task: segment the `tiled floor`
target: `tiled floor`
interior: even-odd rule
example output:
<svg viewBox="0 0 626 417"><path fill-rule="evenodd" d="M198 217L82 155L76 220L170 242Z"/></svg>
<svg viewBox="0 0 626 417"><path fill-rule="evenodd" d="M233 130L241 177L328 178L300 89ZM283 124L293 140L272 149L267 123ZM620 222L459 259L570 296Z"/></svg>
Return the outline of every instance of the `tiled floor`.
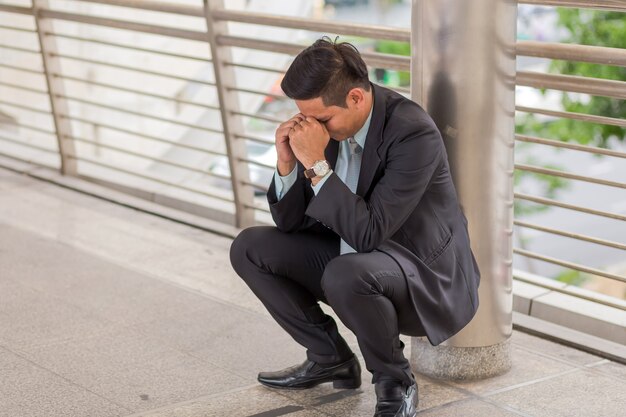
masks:
<svg viewBox="0 0 626 417"><path fill-rule="evenodd" d="M334 390L329 384L305 391L273 391L257 385L255 377L259 370L274 370L303 361L304 353L274 322L230 268L227 254L230 240L0 169L0 416L152 416L157 417L244 416L370 416L376 401L367 371L360 390ZM420 393L420 416L557 416L614 417L626 415L626 367L601 358L515 331L511 338L513 368L504 375L480 381L437 381L417 374ZM354 350L359 351L353 336L341 327Z"/></svg>

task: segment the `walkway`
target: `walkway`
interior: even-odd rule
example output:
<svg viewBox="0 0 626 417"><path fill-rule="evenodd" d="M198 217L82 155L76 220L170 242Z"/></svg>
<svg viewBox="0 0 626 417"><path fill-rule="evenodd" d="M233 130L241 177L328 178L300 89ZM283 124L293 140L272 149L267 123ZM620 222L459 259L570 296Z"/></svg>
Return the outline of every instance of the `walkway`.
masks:
<svg viewBox="0 0 626 417"><path fill-rule="evenodd" d="M0 171L0 416L120 416L199 417L290 416L371 416L375 400L367 371L361 390L336 391L327 385L300 392L276 392L257 385L255 378L258 371L279 369L302 361L305 353L274 322L230 268L228 258L229 239L2 169ZM498 417L503 416L615 417L626 414L626 366L515 331L512 337L514 367L508 374L486 380L470 382L437 381L417 375L420 388L420 416ZM354 349L358 351L354 337L342 328Z"/></svg>

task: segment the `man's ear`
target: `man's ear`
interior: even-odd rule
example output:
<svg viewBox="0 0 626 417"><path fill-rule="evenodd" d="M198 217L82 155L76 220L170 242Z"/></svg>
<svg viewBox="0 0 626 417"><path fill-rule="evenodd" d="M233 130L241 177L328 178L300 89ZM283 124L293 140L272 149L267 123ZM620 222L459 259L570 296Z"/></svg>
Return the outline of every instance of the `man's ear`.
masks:
<svg viewBox="0 0 626 417"><path fill-rule="evenodd" d="M364 92L363 90L357 87L351 89L348 93L347 98L347 103L351 106L359 106L363 104L365 99Z"/></svg>

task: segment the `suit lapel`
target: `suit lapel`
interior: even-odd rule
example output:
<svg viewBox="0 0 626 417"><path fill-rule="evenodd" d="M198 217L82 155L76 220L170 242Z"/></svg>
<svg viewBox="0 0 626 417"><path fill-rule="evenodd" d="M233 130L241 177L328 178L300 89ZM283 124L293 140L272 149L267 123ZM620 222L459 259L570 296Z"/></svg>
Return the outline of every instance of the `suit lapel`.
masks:
<svg viewBox="0 0 626 417"><path fill-rule="evenodd" d="M371 84L373 91L373 96L374 100L373 107L372 116L367 134L364 148L356 194L362 197L367 193L375 176L376 172L381 161L377 151L383 142L382 133L386 112L386 103L382 90Z"/></svg>

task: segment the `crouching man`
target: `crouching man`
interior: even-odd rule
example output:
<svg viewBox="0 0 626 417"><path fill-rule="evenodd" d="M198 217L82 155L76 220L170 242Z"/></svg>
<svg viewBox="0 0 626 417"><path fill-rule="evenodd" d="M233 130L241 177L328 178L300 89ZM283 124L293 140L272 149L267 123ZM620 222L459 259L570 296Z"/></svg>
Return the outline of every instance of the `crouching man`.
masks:
<svg viewBox="0 0 626 417"><path fill-rule="evenodd" d="M324 37L300 53L289 67L280 87L294 101L301 112L279 126L276 132L277 169L267 196L276 227L253 227L243 230L232 244L230 254L233 267L284 330L307 350L304 363L280 371L259 373L258 382L276 389L305 389L330 381L335 388L354 389L361 385L360 362L339 333L335 321L321 310L319 302L327 304L356 336L367 369L373 374L377 403L374 416L415 416L418 403L418 388L398 335L425 336L435 346L459 332L473 317L477 309L480 273L470 246L466 220L457 199L442 138L431 118L419 105L394 92L369 82L367 68L358 51L351 44L332 42Z"/></svg>

